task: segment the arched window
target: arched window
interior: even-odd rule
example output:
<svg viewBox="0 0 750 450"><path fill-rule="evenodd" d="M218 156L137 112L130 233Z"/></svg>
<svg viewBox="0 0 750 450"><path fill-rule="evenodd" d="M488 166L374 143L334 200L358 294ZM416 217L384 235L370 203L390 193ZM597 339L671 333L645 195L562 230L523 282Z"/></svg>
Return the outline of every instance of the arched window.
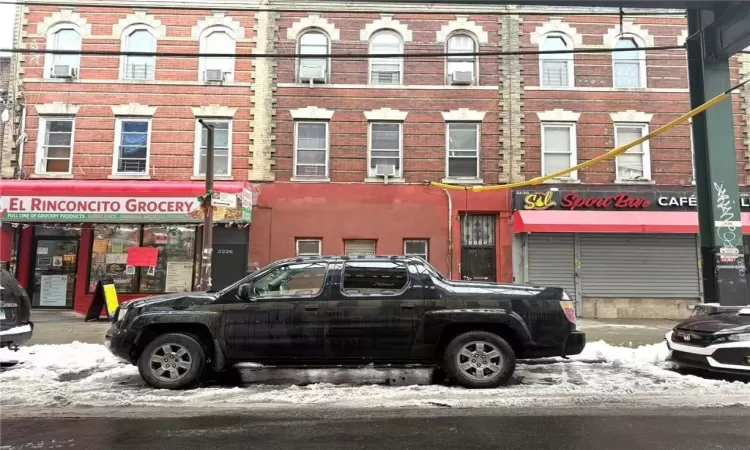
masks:
<svg viewBox="0 0 750 450"><path fill-rule="evenodd" d="M77 78L80 67L80 55L66 54L56 54L52 56L52 62L48 75L54 78ZM50 42L53 50L60 50L81 51L82 39L80 32L72 28L60 28L52 34Z"/></svg>
<svg viewBox="0 0 750 450"><path fill-rule="evenodd" d="M312 82L317 83L328 83L329 63L328 58L322 57L316 58L300 58L298 62L297 75L299 82L304 83ZM329 53L329 41L328 36L321 32L316 30L312 30L305 33L299 38L298 47L298 53L301 55L324 55Z"/></svg>
<svg viewBox="0 0 750 450"><path fill-rule="evenodd" d="M459 56L448 56L447 61L447 83L454 85L469 85L477 83L477 56ZM455 34L448 39L447 44L447 53L475 53L477 49L476 41L472 37L467 34Z"/></svg>
<svg viewBox="0 0 750 450"><path fill-rule="evenodd" d="M390 58L370 58L370 83L375 84L403 84L403 57L394 57ZM373 35L370 42L370 54L403 54L403 40L399 34L390 30L380 31Z"/></svg>
<svg viewBox="0 0 750 450"><path fill-rule="evenodd" d="M613 83L615 88L638 88L645 87L645 56L643 51L633 37L623 36L618 39L615 45L615 49L624 49L624 51L619 51L613 52Z"/></svg>
<svg viewBox="0 0 750 450"><path fill-rule="evenodd" d="M574 78L573 53L560 53L558 54L540 54L540 64L541 86L546 87L574 87ZM551 33L543 37L540 47L540 51L550 51L573 50L572 42L564 35L560 33Z"/></svg>
<svg viewBox="0 0 750 450"><path fill-rule="evenodd" d="M124 57L123 72L123 79L130 80L153 80L155 73L155 65L156 57L151 55L128 55ZM123 47L126 52L151 53L156 53L157 40L154 34L148 29L144 27L136 27L131 31L124 33L124 40Z"/></svg>
<svg viewBox="0 0 750 450"><path fill-rule="evenodd" d="M213 27L205 31L201 39L201 53L227 54L234 54L236 51L236 41L226 28L222 27ZM235 59L232 55L232 57L208 57L202 58L202 81L234 81Z"/></svg>

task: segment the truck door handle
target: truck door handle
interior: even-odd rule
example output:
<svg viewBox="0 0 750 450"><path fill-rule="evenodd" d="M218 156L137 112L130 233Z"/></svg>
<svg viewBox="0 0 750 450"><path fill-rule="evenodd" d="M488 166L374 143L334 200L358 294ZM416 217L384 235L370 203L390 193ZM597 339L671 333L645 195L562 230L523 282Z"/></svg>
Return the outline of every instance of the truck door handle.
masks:
<svg viewBox="0 0 750 450"><path fill-rule="evenodd" d="M403 302L405 303L401 303L401 308L404 309L409 310L413 310L415 306L414 303L410 302Z"/></svg>
<svg viewBox="0 0 750 450"><path fill-rule="evenodd" d="M306 311L318 311L319 307L319 305L317 304L308 304L304 307Z"/></svg>

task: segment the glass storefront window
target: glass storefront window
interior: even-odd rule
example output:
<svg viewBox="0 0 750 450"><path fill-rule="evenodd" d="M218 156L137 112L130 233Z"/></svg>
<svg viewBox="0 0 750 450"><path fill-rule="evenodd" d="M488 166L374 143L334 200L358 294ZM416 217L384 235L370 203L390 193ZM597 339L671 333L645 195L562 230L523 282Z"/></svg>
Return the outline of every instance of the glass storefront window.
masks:
<svg viewBox="0 0 750 450"><path fill-rule="evenodd" d="M113 280L118 293L137 293L136 272L128 273L127 266L127 252L129 247L138 247L140 243L140 227L124 225L95 225L89 285L89 291L93 292L98 281L109 278Z"/></svg>

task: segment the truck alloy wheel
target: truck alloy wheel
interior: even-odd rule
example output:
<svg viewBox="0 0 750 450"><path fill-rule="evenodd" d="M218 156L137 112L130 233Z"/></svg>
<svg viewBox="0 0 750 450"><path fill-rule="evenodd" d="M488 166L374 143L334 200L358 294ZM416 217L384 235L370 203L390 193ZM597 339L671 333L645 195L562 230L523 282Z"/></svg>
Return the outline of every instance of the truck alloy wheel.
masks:
<svg viewBox="0 0 750 450"><path fill-rule="evenodd" d="M180 333L168 333L157 336L149 343L139 357L138 364L139 371L144 380L151 386L158 389L187 389L195 387L202 381L206 368L206 355L202 345L191 335Z"/></svg>
<svg viewBox="0 0 750 450"><path fill-rule="evenodd" d="M500 337L492 333L481 331L465 333L454 338L448 346L445 353L443 365L453 381L466 388L490 388L506 384L512 375L516 364L514 352L508 343Z"/></svg>

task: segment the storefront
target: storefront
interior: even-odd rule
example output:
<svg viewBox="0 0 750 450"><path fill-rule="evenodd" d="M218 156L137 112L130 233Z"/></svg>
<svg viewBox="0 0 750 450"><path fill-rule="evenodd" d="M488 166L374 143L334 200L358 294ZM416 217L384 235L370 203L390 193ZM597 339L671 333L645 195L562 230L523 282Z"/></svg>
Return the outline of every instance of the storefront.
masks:
<svg viewBox="0 0 750 450"><path fill-rule="evenodd" d="M516 280L526 283L561 286L576 298L577 313L584 317L611 318L665 318L677 319L690 315L690 307L701 300L702 290L699 266L700 254L696 197L692 191L656 190L611 191L554 189L514 192L513 230L514 234L514 273ZM750 211L750 193L742 194L742 211ZM750 231L750 214L742 213L745 232Z"/></svg>
<svg viewBox="0 0 750 450"><path fill-rule="evenodd" d="M190 291L196 287L201 261L203 212L198 207L198 197L205 194L205 186L199 182L101 181L61 181L55 180L33 181L10 180L0 183L0 209L4 229L14 230L17 243L9 259L15 263L14 272L19 281L28 291L33 307L73 309L84 314L87 310L97 281L107 279L113 280L120 299L174 292ZM214 219L213 288L222 288L246 274L253 195L251 186L241 183L216 183L215 191L227 194L223 199L227 204L215 208ZM133 249L144 247L158 248L157 257L152 266L137 267L128 263ZM4 234L3 244L9 240Z"/></svg>

